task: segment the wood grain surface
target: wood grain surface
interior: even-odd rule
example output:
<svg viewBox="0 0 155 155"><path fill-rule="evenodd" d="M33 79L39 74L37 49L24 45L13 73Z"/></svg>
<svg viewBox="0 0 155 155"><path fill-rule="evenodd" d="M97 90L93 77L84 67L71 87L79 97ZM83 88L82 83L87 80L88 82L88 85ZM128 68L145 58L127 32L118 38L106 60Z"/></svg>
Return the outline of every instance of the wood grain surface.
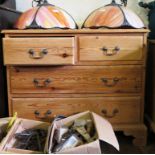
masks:
<svg viewBox="0 0 155 155"><path fill-rule="evenodd" d="M143 46L141 46L143 43L143 38L142 36L138 36L128 35L129 36L124 35L120 35L119 37L116 35L106 35L104 36L85 36L79 37L79 56L80 61L106 61L110 60L115 61L123 60L127 61L128 60L142 60L143 58Z"/></svg>
<svg viewBox="0 0 155 155"><path fill-rule="evenodd" d="M14 93L61 93L59 94L67 93L72 94L88 93L95 94L99 93L108 94L113 94L136 93L140 93L142 86L142 77L143 71L141 66L112 66L108 67L104 66L91 66L93 67L85 66L59 66L55 67L17 67L13 68L10 72L11 76L11 92ZM51 80L47 85L46 80ZM38 81L38 85L36 84L34 80Z"/></svg>
<svg viewBox="0 0 155 155"><path fill-rule="evenodd" d="M91 98L40 98L42 99L36 98L16 98L12 99L13 108L13 112L19 111L18 112L18 116L26 118L39 120L44 119L42 120L47 120L50 118L52 119L58 115L63 115L68 116L81 112L89 110L94 112L104 117L114 124L119 123L138 123L140 120L140 104L141 98L139 97L95 97ZM51 115L46 115L47 111L51 111ZM35 115L36 110L40 113L39 115Z"/></svg>
<svg viewBox="0 0 155 155"><path fill-rule="evenodd" d="M6 65L38 65L51 65L62 64L60 65L67 64L74 64L74 56L73 58L74 52L74 38L70 37L71 38L59 37L61 38L56 38L51 38L4 38L3 41L4 61L5 66Z"/></svg>
<svg viewBox="0 0 155 155"><path fill-rule="evenodd" d="M144 112L145 80L147 49L147 33L150 32L146 29L99 29L97 30L83 29L81 30L8 30L1 32L5 34L4 43L4 57L7 68L8 91L9 107L10 116L12 116L14 112L18 112L19 117L48 121L50 121L57 115L62 114L68 116L81 112L89 110L95 112L109 120L117 131L124 131L125 134L134 136L134 144L140 146L145 146L147 135L146 128L143 122ZM48 54L39 59L30 57L29 50L32 49L35 51L33 57L42 56L40 52L45 48L48 50ZM62 49L58 53L54 53L52 48ZM140 132L144 136L140 137Z"/></svg>

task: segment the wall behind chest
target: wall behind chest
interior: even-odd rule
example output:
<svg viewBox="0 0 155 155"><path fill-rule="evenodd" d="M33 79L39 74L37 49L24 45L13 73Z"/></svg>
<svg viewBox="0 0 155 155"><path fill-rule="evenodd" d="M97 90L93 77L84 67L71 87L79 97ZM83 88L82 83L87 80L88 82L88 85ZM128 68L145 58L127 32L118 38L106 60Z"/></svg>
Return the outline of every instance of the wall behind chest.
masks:
<svg viewBox="0 0 155 155"><path fill-rule="evenodd" d="M65 9L67 11L72 15L79 25L81 25L86 18L93 10L105 5L111 2L111 0L76 0L50 0L48 1L55 5ZM128 0L128 7L133 10L142 18L146 25L148 24L147 15L147 10L143 10L145 9L139 7L138 5L138 1L140 0ZM17 4L17 9L23 11L27 10L28 9L32 6L32 0L16 0ZM146 2L152 1L153 0L142 0ZM120 0L115 0L118 2L120 2Z"/></svg>

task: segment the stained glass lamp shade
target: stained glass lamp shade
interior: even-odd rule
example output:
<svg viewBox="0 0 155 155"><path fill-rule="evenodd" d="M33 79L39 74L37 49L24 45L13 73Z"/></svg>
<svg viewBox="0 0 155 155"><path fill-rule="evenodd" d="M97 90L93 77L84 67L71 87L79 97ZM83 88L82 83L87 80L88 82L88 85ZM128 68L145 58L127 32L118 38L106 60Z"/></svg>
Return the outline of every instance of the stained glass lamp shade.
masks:
<svg viewBox="0 0 155 155"><path fill-rule="evenodd" d="M60 29L76 29L77 27L77 25L72 17L64 10L60 8L50 4L45 0L42 1L42 4L40 1L42 0L40 0L37 6L27 11L20 16L15 25L15 28L20 29L36 28L49 29L59 28Z"/></svg>
<svg viewBox="0 0 155 155"><path fill-rule="evenodd" d="M142 21L134 12L127 8L123 6L116 3L115 0L113 0L111 4L105 6L98 9L91 13L85 21L82 27L85 28L104 28L102 27L109 28L144 28L144 25Z"/></svg>

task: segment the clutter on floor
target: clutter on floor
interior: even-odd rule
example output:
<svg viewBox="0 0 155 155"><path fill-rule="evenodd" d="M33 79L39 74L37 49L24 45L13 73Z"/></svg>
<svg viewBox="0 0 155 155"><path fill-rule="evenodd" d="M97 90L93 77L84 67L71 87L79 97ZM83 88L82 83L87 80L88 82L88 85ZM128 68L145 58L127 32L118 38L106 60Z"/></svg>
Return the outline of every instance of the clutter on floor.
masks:
<svg viewBox="0 0 155 155"><path fill-rule="evenodd" d="M44 148L46 141L48 131L48 127L51 125L48 123L42 122L30 120L23 119L17 118L8 133L3 142L2 140L0 152L9 153L22 153L27 154L40 153L44 153Z"/></svg>
<svg viewBox="0 0 155 155"><path fill-rule="evenodd" d="M94 120L88 119L77 119L69 126L64 126L59 128L55 130L54 137L53 141L54 145L52 152L55 152L64 151L68 149L72 148L89 143L94 141L97 140L97 135L93 121Z"/></svg>
<svg viewBox="0 0 155 155"><path fill-rule="evenodd" d="M22 119L18 118L15 119L16 114L11 120L7 122L5 130L6 128L11 127L8 131L7 135L3 135L3 132L2 132L1 137L5 138L1 141L0 148L0 153L22 153L26 154L45 153L53 154L54 153L76 153L99 154L101 153L100 140L105 142L117 150L119 150L119 145L115 135L112 127L110 123L102 117L94 113L88 111L86 112L80 113L69 117L53 121L52 124L31 120ZM0 131L2 131L1 128L0 127Z"/></svg>
<svg viewBox="0 0 155 155"><path fill-rule="evenodd" d="M16 133L15 136L16 141L14 145L14 147L18 149L29 150L37 151L42 152L44 151L44 148L46 140L47 134L47 130L39 129L27 129L29 130L24 130L24 131L20 133Z"/></svg>
<svg viewBox="0 0 155 155"><path fill-rule="evenodd" d="M54 121L52 125L49 130L49 135L47 139L46 148L45 146L46 153L71 154L77 154L81 153L86 154L100 154L101 152L100 141L104 141L109 144L114 148L118 150L119 150L119 145L115 135L112 127L110 123L102 117L94 113L88 111L86 112L81 113L62 119L63 120Z"/></svg>

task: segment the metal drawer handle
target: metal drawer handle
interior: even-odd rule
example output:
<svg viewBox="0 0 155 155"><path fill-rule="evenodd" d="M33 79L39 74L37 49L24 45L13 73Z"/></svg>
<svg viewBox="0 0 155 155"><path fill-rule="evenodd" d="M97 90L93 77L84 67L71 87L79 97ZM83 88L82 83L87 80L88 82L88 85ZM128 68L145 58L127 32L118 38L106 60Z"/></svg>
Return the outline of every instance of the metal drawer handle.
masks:
<svg viewBox="0 0 155 155"><path fill-rule="evenodd" d="M114 109L111 115L108 114L107 110L104 109L100 112L102 112L103 115L104 113L104 117L109 118L114 118L119 112L119 110L118 109Z"/></svg>
<svg viewBox="0 0 155 155"><path fill-rule="evenodd" d="M48 54L48 53L47 49L44 49L40 52L39 53L34 51L33 49L30 49L28 52L30 56L30 58L35 59L40 59L44 58L44 56Z"/></svg>
<svg viewBox="0 0 155 155"><path fill-rule="evenodd" d="M51 110L47 110L45 114L44 113L44 117L39 116L41 115L39 111L37 110L33 112L35 113L34 114L37 119L47 119L52 113L52 111Z"/></svg>
<svg viewBox="0 0 155 155"><path fill-rule="evenodd" d="M34 78L33 82L35 86L35 87L44 88L42 87L46 87L53 81L50 79L43 80L35 79Z"/></svg>
<svg viewBox="0 0 155 155"><path fill-rule="evenodd" d="M121 50L120 49L117 45L116 47L111 49L109 47L109 49L106 47L101 48L101 50L102 50L104 55L107 56L113 56L117 54L119 54L117 53Z"/></svg>
<svg viewBox="0 0 155 155"><path fill-rule="evenodd" d="M117 85L117 83L121 80L119 78L115 78L111 79L107 78L101 78L101 80L105 85L105 86L109 87L113 87Z"/></svg>

